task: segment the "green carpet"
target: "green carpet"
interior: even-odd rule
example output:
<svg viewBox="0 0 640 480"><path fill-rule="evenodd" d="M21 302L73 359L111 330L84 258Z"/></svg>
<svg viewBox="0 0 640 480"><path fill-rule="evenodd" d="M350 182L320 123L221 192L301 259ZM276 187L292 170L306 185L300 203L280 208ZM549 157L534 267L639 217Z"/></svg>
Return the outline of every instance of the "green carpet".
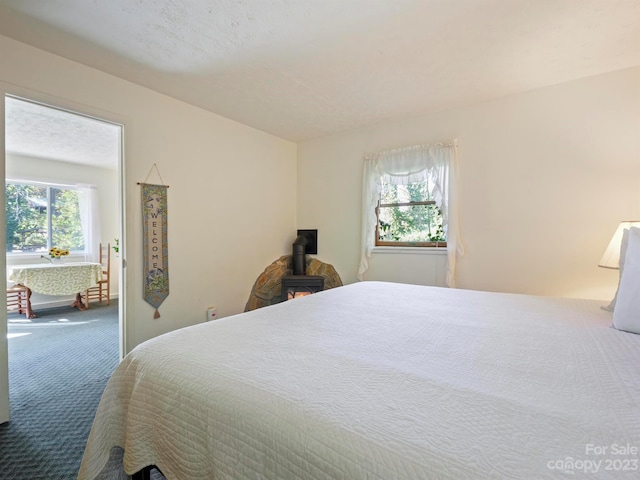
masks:
<svg viewBox="0 0 640 480"><path fill-rule="evenodd" d="M83 312L67 307L37 310L38 318L29 321L22 315L12 313L8 315L10 422L0 425L0 480L75 479L77 474L96 409L108 379L118 363L118 303L113 301L111 307L92 305L89 310Z"/></svg>

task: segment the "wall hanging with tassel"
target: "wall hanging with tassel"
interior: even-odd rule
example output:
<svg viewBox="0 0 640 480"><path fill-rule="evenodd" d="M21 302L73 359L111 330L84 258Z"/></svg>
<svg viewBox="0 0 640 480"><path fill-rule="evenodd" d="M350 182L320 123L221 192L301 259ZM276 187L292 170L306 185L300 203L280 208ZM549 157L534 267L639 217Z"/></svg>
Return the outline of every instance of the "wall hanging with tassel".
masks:
<svg viewBox="0 0 640 480"><path fill-rule="evenodd" d="M158 308L169 295L168 247L167 238L167 193L168 185L159 185L143 183L137 183L141 185L142 199L143 243L143 252L144 300L155 308L154 318L159 318L160 314ZM151 167L157 170L156 163Z"/></svg>

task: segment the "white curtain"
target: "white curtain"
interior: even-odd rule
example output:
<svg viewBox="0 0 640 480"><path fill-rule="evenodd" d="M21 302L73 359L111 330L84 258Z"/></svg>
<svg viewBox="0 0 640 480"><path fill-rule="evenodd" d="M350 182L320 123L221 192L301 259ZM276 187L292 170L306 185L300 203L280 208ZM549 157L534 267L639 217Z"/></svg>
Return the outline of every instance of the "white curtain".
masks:
<svg viewBox="0 0 640 480"><path fill-rule="evenodd" d="M457 140L445 144L419 145L381 152L365 157L363 180L363 213L361 249L361 260L358 273L358 279L363 281L363 276L368 268L371 254L375 244L375 231L377 220L375 211L380 195L383 181L392 184L406 184L430 179L431 193L436 204L441 209L443 220L443 229L446 234L448 260L446 282L449 287L455 287L455 269L457 256L463 255L463 248L459 238L456 197L457 151Z"/></svg>
<svg viewBox="0 0 640 480"><path fill-rule="evenodd" d="M100 217L99 210L98 191L96 185L78 185L78 193L80 214L85 248L85 261L95 262L99 262L99 244L101 240Z"/></svg>

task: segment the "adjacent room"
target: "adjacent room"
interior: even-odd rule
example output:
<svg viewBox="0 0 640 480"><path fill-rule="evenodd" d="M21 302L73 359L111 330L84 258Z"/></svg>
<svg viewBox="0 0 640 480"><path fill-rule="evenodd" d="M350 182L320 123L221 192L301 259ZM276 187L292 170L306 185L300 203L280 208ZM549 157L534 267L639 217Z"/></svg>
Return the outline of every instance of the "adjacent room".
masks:
<svg viewBox="0 0 640 480"><path fill-rule="evenodd" d="M119 240L118 177L121 153L121 126L14 97L5 97L5 207L7 240L6 259L8 271L17 265L91 262L105 261L105 270L110 270L109 289L104 296L117 297L119 283L116 256ZM43 291L34 291L30 303L56 306L68 303L68 299L61 299L46 295ZM67 272L62 272L58 284ZM88 282L86 286L91 288L94 283Z"/></svg>
<svg viewBox="0 0 640 480"><path fill-rule="evenodd" d="M44 2L0 0L0 84L3 101L4 175L11 185L37 180L62 185L111 185L103 210L101 243L119 241L111 293L119 302L120 363L94 403L86 451L69 452L80 466L77 478L344 478L564 478L568 473L605 478L636 478L640 456L640 303L640 0L313 0ZM11 150L7 117L15 100L49 106L122 128L121 162L115 170L44 158ZM0 323L0 423L11 424L7 328L6 315ZM55 300L34 295L34 304ZM36 117L20 126L26 132Z"/></svg>
<svg viewBox="0 0 640 480"><path fill-rule="evenodd" d="M32 478L39 476L64 477L79 468L79 457L89 431L88 424L107 377L119 361L120 341L118 238L120 210L116 208L121 150L121 126L9 96L5 100L5 193L7 288L7 327L11 422L2 430L0 468L5 477ZM67 445L64 451L77 450L77 455L61 455L60 443ZM59 443L50 443L56 437Z"/></svg>

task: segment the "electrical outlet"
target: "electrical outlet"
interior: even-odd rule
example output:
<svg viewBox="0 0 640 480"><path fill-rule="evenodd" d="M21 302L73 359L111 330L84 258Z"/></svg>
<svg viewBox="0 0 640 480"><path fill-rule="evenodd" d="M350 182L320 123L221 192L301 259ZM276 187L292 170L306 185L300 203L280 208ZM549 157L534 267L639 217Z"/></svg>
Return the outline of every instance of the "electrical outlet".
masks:
<svg viewBox="0 0 640 480"><path fill-rule="evenodd" d="M207 321L217 320L217 307L215 306L209 306L207 309Z"/></svg>

